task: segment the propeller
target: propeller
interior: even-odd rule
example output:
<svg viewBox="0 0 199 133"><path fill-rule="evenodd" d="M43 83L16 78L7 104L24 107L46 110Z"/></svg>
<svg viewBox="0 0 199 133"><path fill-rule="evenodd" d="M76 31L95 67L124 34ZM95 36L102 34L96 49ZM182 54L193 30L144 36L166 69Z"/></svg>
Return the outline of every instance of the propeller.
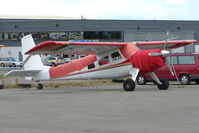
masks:
<svg viewBox="0 0 199 133"><path fill-rule="evenodd" d="M167 42L168 40L172 40L178 38L177 35L176 37L170 38L165 40L164 49L160 51L162 52L158 53L149 53L150 56L162 56L164 58L165 62L165 63L167 66L169 70L173 77L174 76L175 76L177 80L178 84L179 89L180 88L184 86L180 86L180 83L178 78L174 67L172 62L171 57L169 54L170 54L170 52L166 50L167 46ZM166 32L167 37L167 39L169 35L169 31Z"/></svg>

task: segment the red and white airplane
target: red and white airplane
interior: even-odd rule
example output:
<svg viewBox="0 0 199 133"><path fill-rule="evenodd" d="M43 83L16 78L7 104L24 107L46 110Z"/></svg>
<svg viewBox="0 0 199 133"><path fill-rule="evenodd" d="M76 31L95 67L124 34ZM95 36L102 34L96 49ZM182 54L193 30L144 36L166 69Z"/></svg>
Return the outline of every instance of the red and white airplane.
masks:
<svg viewBox="0 0 199 133"><path fill-rule="evenodd" d="M37 89L42 89L43 85L39 81L46 80L52 80L75 79L109 79L121 77L131 76L131 78L124 81L123 85L124 91L133 91L135 88L135 81L139 72L141 74L148 73L153 80L157 82L157 85L160 90L164 90L168 89L169 85L168 81L165 79L158 79L153 71L158 68L162 67L165 63L165 58L170 53L165 49L171 49L181 47L192 43L196 43L196 40L165 41L141 42L134 42L130 43L120 42L65 42L47 41L42 43L35 46L34 40L31 35L27 35L21 39L22 45L22 50L24 66L24 70L13 70L7 73L4 77L15 76L19 76L24 77L27 79L36 81L38 85ZM78 59L65 64L60 65L55 67L45 66L42 63L40 56L38 56L42 54L61 54L84 55L88 55Z"/></svg>

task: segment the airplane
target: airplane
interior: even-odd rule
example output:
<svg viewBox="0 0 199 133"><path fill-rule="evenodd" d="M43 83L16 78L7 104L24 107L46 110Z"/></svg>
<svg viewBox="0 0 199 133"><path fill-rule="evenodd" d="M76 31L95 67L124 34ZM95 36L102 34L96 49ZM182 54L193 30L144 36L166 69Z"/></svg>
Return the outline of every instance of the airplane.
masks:
<svg viewBox="0 0 199 133"><path fill-rule="evenodd" d="M138 75L138 73L143 74L148 73L155 82L160 90L167 90L169 86L169 83L167 79L158 79L153 71L158 68L162 67L165 63L165 59L170 52L168 51L169 49L178 48L192 43L196 43L196 40L180 40L166 41L130 42L74 42L52 41L48 41L35 45L34 41L31 35L27 35L21 39L22 47L22 53L24 65L23 70L12 70L3 76L8 77L16 76L25 77L25 80L31 80L37 82L37 89L43 89L43 85L40 81L51 80L64 80L71 79L69 80L96 79L110 79L131 76L131 78L127 79L123 82L123 89L126 91L134 91L136 86L135 82ZM49 66L44 66L41 60L40 55L44 55L49 54L55 54L59 55L63 54L74 55L86 55L85 57L77 59L65 64L59 65L55 67Z"/></svg>

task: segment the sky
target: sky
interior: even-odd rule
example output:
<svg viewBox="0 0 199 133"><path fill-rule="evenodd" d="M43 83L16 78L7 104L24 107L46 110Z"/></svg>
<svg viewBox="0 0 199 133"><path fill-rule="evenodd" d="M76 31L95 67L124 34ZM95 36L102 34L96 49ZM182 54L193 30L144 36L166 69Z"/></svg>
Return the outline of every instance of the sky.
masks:
<svg viewBox="0 0 199 133"><path fill-rule="evenodd" d="M199 20L199 0L0 0L0 16L9 16L7 15L14 16L58 16L74 18L81 18L82 15L86 19L105 19L128 20Z"/></svg>

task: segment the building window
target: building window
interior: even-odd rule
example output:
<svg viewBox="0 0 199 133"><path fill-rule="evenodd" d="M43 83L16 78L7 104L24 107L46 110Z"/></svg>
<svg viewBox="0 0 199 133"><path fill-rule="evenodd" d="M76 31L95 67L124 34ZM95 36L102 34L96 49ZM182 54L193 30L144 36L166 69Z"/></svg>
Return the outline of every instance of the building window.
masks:
<svg viewBox="0 0 199 133"><path fill-rule="evenodd" d="M69 32L68 35L68 39L71 40L83 40L83 33L81 32Z"/></svg>
<svg viewBox="0 0 199 133"><path fill-rule="evenodd" d="M8 51L8 55L11 55L11 51Z"/></svg>
<svg viewBox="0 0 199 133"><path fill-rule="evenodd" d="M178 26L177 29L180 30L183 28L180 26Z"/></svg>
<svg viewBox="0 0 199 133"><path fill-rule="evenodd" d="M52 40L63 40L63 41L68 39L68 37L67 37L65 32L50 32L49 35L49 39Z"/></svg>
<svg viewBox="0 0 199 133"><path fill-rule="evenodd" d="M98 31L100 32L96 31L97 32L91 31L88 31L84 32L84 39L110 39L108 40L115 39L121 39L121 32L117 31L112 32L104 31Z"/></svg>
<svg viewBox="0 0 199 133"><path fill-rule="evenodd" d="M0 40L3 40L3 33L0 33Z"/></svg>

